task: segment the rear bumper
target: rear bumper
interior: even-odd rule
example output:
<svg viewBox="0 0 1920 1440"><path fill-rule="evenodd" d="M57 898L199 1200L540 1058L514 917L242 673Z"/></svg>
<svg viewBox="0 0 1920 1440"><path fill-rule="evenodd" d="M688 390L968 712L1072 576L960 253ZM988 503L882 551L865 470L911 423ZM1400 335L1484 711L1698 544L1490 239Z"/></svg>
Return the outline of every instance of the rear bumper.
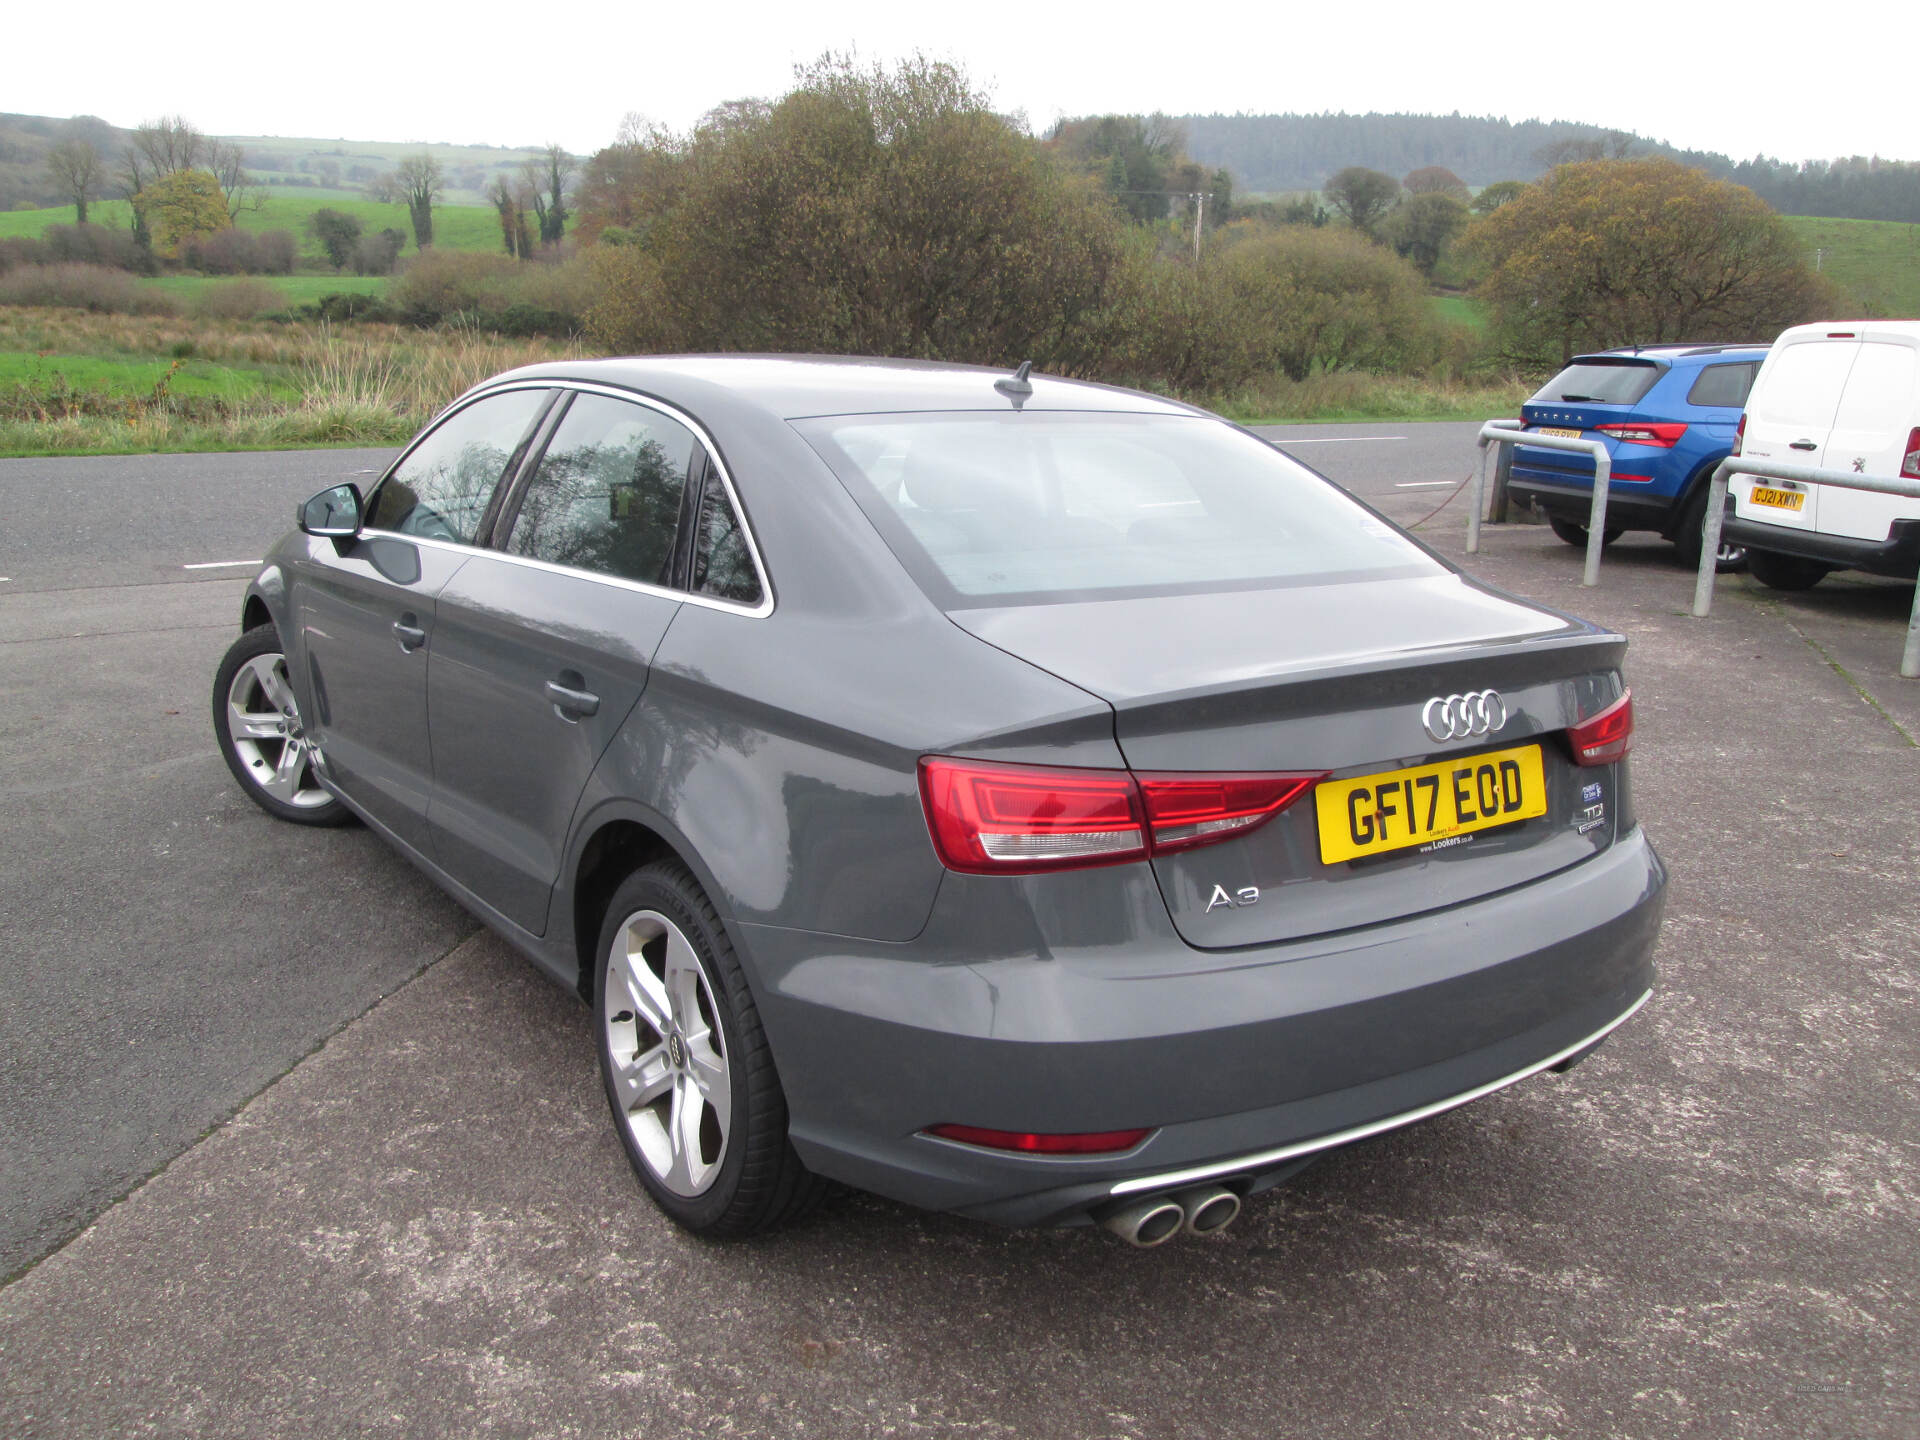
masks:
<svg viewBox="0 0 1920 1440"><path fill-rule="evenodd" d="M1667 531L1674 522L1676 499L1673 495L1651 493L1645 484L1608 484L1607 528ZM1593 496L1591 475L1582 486L1554 483L1521 473L1517 467L1508 482L1508 493L1512 498L1526 501L1548 515L1585 525L1590 517Z"/></svg>
<svg viewBox="0 0 1920 1440"><path fill-rule="evenodd" d="M1135 907L1125 941L1078 952L1011 955L969 963L927 963L969 908L964 885L947 887L920 942L896 947L752 926L741 928L758 979L762 1018L789 1097L793 1143L814 1170L908 1203L1011 1224L1079 1223L1118 1200L1207 1177L1247 1192L1277 1182L1324 1151L1428 1117L1581 1054L1646 999L1664 898L1665 869L1638 829L1592 860L1516 890L1386 926L1234 952L1195 952L1165 927L1156 931L1148 906ZM1119 1157L1035 1158L947 1142L920 1133L943 1121L1046 1134L1155 1127L1142 1145Z"/></svg>
<svg viewBox="0 0 1920 1440"><path fill-rule="evenodd" d="M1920 519L1893 520L1886 541L1872 541L1768 524L1728 514L1723 525L1723 537L1732 542L1759 549L1898 578L1913 579L1920 573Z"/></svg>

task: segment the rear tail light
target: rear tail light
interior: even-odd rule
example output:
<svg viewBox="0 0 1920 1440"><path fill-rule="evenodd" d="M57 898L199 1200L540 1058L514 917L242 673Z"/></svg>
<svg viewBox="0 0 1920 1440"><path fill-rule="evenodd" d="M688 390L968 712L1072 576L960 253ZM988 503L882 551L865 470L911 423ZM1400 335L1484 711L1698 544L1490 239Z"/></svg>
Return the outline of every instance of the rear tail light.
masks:
<svg viewBox="0 0 1920 1440"><path fill-rule="evenodd" d="M1899 472L1901 477L1912 479L1920 479L1920 426L1910 431Z"/></svg>
<svg viewBox="0 0 1920 1440"><path fill-rule="evenodd" d="M1747 420L1747 415L1743 411L1736 426L1736 431L1730 453L1734 457L1740 456L1743 452L1744 431Z"/></svg>
<svg viewBox="0 0 1920 1440"><path fill-rule="evenodd" d="M1575 763L1582 766L1596 766L1617 762L1629 752L1633 727L1633 713L1630 689L1617 700L1590 718L1570 727L1567 732Z"/></svg>
<svg viewBox="0 0 1920 1440"><path fill-rule="evenodd" d="M929 1127L924 1133L940 1138L993 1149L1032 1154L1059 1155L1081 1155L1115 1153L1132 1149L1151 1132L1146 1128L1105 1132L1049 1134L1005 1131L959 1124L940 1124Z"/></svg>
<svg viewBox="0 0 1920 1440"><path fill-rule="evenodd" d="M1619 441L1660 448L1672 448L1684 435L1688 427L1686 423L1676 422L1604 423L1593 428Z"/></svg>
<svg viewBox="0 0 1920 1440"><path fill-rule="evenodd" d="M1322 777L1318 774L1154 773L1137 776L1127 770L1071 769L924 756L919 764L922 801L937 854L947 869L975 874L1023 874L1124 862L1245 835L1293 803Z"/></svg>

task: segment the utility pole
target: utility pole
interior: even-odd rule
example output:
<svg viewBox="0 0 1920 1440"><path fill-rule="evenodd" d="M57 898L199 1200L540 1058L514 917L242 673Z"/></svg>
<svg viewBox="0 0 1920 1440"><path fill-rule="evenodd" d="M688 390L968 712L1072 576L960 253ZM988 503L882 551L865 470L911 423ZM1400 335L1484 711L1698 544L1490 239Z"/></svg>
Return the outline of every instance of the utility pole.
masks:
<svg viewBox="0 0 1920 1440"><path fill-rule="evenodd" d="M1196 192L1191 197L1196 203L1196 218L1194 236L1194 255L1195 265L1199 264L1201 253L1201 240L1204 223L1204 204L1207 192Z"/></svg>

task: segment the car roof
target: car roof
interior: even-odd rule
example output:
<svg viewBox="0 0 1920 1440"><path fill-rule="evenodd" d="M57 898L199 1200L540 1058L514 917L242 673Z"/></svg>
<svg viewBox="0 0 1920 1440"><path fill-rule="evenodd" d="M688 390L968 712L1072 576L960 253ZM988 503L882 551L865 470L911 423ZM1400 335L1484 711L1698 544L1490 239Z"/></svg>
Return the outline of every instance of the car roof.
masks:
<svg viewBox="0 0 1920 1440"><path fill-rule="evenodd" d="M684 407L697 414L717 400L789 419L827 415L921 411L998 410L1012 405L1011 398L995 389L995 380L1011 380L1012 370L924 361L845 356L730 354L653 356L549 361L490 378L480 389L511 381L542 379L594 383L629 389ZM1035 374L1021 408L1032 410L1082 410L1192 416L1210 413L1184 403L1112 386Z"/></svg>
<svg viewBox="0 0 1920 1440"><path fill-rule="evenodd" d="M1576 364L1596 360L1637 358L1672 363L1687 361L1702 362L1712 357L1763 358L1770 347L1765 343L1731 343L1727 344L1681 344L1619 347L1611 350L1575 356L1570 363Z"/></svg>

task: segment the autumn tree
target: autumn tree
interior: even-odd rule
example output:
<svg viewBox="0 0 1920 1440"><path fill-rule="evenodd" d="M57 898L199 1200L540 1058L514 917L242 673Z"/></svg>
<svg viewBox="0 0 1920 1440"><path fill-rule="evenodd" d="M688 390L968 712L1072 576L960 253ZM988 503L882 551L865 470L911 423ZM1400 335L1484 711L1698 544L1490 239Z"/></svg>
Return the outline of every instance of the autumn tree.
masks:
<svg viewBox="0 0 1920 1440"><path fill-rule="evenodd" d="M153 179L200 167L207 156L208 138L183 116L171 115L141 123L131 133L128 146L137 155L146 174Z"/></svg>
<svg viewBox="0 0 1920 1440"><path fill-rule="evenodd" d="M1598 160L1562 165L1488 216L1467 240L1489 271L1478 293L1488 303L1510 355L1541 363L1562 363L1576 352L1634 343L1768 339L1786 326L1812 317L1832 301L1789 228L1753 192L1662 157L1629 160Z"/></svg>
<svg viewBox="0 0 1920 1440"><path fill-rule="evenodd" d="M1330 178L1322 191L1328 202L1355 230L1371 235L1376 224L1398 198L1401 186L1391 175L1361 166L1351 166L1343 169Z"/></svg>
<svg viewBox="0 0 1920 1440"><path fill-rule="evenodd" d="M617 349L794 349L1012 364L1027 358L1058 368L1076 364L1078 337L1107 296L1108 279L1119 260L1121 227L1098 190L1061 170L950 66L915 58L890 71L828 58L801 72L796 88L773 106L710 121L689 137L635 137L621 167L629 173L652 174L652 186L627 212L645 243L596 246L595 259L605 298L588 316L598 342Z"/></svg>
<svg viewBox="0 0 1920 1440"><path fill-rule="evenodd" d="M1413 263L1424 274L1431 275L1437 262L1449 243L1469 222L1469 210L1463 200L1447 190L1431 190L1415 194L1394 209L1380 225L1383 236L1396 252Z"/></svg>
<svg viewBox="0 0 1920 1440"><path fill-rule="evenodd" d="M1469 189L1459 176L1445 166L1430 165L1413 170L1402 179L1403 188L1411 195L1442 194L1453 196L1464 204L1469 198Z"/></svg>
<svg viewBox="0 0 1920 1440"><path fill-rule="evenodd" d="M1174 174L1183 164L1193 166L1184 153L1185 131L1179 124L1163 114L1145 115L1110 115L1064 120L1057 125L1047 144L1066 163L1095 177L1134 221L1149 222L1168 218L1172 191L1190 192L1208 188L1204 183L1190 183L1201 173L1195 165L1191 176L1181 177Z"/></svg>
<svg viewBox="0 0 1920 1440"><path fill-rule="evenodd" d="M182 169L161 176L133 197L132 203L147 227L156 251L166 255L175 255L183 244L230 227L224 198L214 175L202 169Z"/></svg>
<svg viewBox="0 0 1920 1440"><path fill-rule="evenodd" d="M68 136L49 149L45 163L49 178L76 206L76 224L86 225L89 200L105 179L105 160L92 141L76 136Z"/></svg>
<svg viewBox="0 0 1920 1440"><path fill-rule="evenodd" d="M1524 182L1513 180L1500 180L1484 186L1474 198L1470 208L1476 215L1488 215L1523 194L1527 187Z"/></svg>

